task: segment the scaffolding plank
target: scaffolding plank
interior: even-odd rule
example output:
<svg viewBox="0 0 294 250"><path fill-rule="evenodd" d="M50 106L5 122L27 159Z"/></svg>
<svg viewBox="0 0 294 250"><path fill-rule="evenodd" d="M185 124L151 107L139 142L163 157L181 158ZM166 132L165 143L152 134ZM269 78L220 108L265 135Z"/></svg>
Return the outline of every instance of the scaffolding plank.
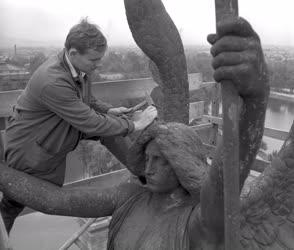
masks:
<svg viewBox="0 0 294 250"><path fill-rule="evenodd" d="M276 129L268 127L265 127L264 130L264 136L270 137L270 138L284 141L285 140L286 140L288 135L288 131ZM223 119L220 117L207 115L203 115L203 121L207 122L207 124L211 123L214 124L218 124L221 128L223 124Z"/></svg>

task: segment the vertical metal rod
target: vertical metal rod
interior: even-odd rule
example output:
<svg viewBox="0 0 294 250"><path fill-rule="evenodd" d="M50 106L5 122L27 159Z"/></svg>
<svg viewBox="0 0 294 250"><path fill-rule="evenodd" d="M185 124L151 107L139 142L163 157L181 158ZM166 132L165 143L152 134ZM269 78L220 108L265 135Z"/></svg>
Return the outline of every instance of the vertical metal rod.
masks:
<svg viewBox="0 0 294 250"><path fill-rule="evenodd" d="M91 80L89 75L85 81L83 77L81 80L82 84L82 89L83 101L88 105L90 105L91 97L92 95L91 90L92 92L91 85ZM88 165L87 166L87 162L84 158L83 162L84 164L83 175L85 176L82 178L90 178L91 176L90 169ZM82 156L83 158L86 157L87 148L86 143L83 143L79 145L82 147Z"/></svg>
<svg viewBox="0 0 294 250"><path fill-rule="evenodd" d="M225 235L225 250L235 250L240 249L240 237L239 233L240 229L239 212L240 212L239 183L239 97L234 86L231 82L227 81L225 82L221 82L221 87L223 111L223 120L224 124L223 128L224 144L224 167L223 171L224 181L224 201ZM238 16L238 0L215 0L216 18L216 23L217 23L231 16Z"/></svg>

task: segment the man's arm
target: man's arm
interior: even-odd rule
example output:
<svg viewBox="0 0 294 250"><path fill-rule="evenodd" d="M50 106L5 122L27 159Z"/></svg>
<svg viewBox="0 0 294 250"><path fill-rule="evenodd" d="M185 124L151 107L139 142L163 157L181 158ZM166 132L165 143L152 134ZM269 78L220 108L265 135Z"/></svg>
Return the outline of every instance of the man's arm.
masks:
<svg viewBox="0 0 294 250"><path fill-rule="evenodd" d="M107 113L109 109L110 109L114 107L110 104L109 104L97 99L93 96L91 96L90 105L91 108L100 113L104 113L105 114Z"/></svg>
<svg viewBox="0 0 294 250"><path fill-rule="evenodd" d="M228 80L232 81L243 101L241 109L239 125L239 148L240 170L240 189L241 189L259 148L263 133L265 114L269 91L266 65L258 36L251 27L249 23L240 18L235 18L223 22L219 24L217 35L212 35L208 37L209 42L213 45L211 51L214 58L212 64L215 70L214 77L217 82ZM224 224L223 193L223 177L222 173L223 163L223 144L221 140L218 144L209 174L203 186L201 193L201 215L205 228L214 233L219 237L222 237Z"/></svg>
<svg viewBox="0 0 294 250"><path fill-rule="evenodd" d="M144 111L141 119L134 122L124 117L118 117L113 115L101 114L96 112L80 100L74 90L69 86L64 86L64 84L57 83L46 86L41 93L41 99L47 108L69 123L74 127L89 136L101 136L108 137L106 136L126 135L134 131L143 129L151 123L157 115L156 109L152 108L148 108Z"/></svg>
<svg viewBox="0 0 294 250"><path fill-rule="evenodd" d="M44 104L53 112L69 123L74 127L89 136L107 136L126 135L134 130L134 125L132 121L123 118L101 114L97 113L87 105L80 100L76 93L70 86L68 87L63 84L56 83L46 86L41 93L41 98Z"/></svg>
<svg viewBox="0 0 294 250"><path fill-rule="evenodd" d="M43 213L68 216L87 217L99 217L110 216L118 206L125 201L138 190L138 186L130 183L124 183L119 186L102 190L97 190L97 188L89 187L62 188L46 181L8 167L4 164L0 164L0 190L8 197L18 202Z"/></svg>
<svg viewBox="0 0 294 250"><path fill-rule="evenodd" d="M97 99L93 96L91 96L90 107L96 111L96 112L105 114L116 115L122 115L127 114L132 111L132 108L120 107L114 107L110 104L109 104Z"/></svg>

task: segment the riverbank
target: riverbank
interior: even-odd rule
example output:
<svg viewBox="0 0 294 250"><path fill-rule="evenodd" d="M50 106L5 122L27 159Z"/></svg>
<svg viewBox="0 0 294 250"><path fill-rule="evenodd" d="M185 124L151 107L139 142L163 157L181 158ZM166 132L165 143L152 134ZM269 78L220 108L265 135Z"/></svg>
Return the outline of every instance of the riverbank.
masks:
<svg viewBox="0 0 294 250"><path fill-rule="evenodd" d="M270 98L280 100L289 102L293 102L294 104L294 94L283 93L274 91L271 91L270 94Z"/></svg>

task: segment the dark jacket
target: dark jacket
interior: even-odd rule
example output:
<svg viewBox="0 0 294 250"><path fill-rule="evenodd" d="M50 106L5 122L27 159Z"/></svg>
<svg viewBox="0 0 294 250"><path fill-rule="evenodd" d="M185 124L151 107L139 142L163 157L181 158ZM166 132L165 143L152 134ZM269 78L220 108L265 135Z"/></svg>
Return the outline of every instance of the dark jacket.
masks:
<svg viewBox="0 0 294 250"><path fill-rule="evenodd" d="M49 59L42 65L37 70L32 76L27 86L18 99L11 122L6 131L6 148L5 157L8 164L12 167L47 180L56 184L61 185L64 180L66 155L75 148L79 141L82 133L89 137L94 136L103 137L121 135L125 135L133 131L134 127L133 122L126 119L113 116L106 115L109 106L101 102L92 103L92 109L82 101L82 93L80 83L73 78L66 61L64 51L60 54Z"/></svg>

